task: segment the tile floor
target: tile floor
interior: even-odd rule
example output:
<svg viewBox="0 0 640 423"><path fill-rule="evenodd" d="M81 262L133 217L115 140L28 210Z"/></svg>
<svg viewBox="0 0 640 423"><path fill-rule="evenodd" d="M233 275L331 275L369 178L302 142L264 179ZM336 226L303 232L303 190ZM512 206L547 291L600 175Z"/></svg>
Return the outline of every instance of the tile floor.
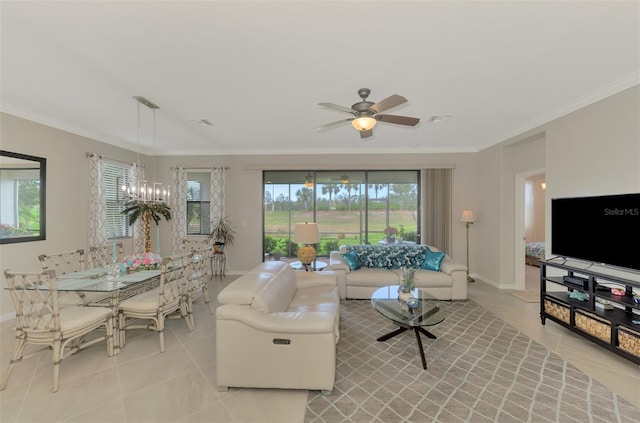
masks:
<svg viewBox="0 0 640 423"><path fill-rule="evenodd" d="M304 421L307 391L231 389L227 392L217 392L215 380L215 319L204 304L196 304L196 329L189 333L183 320L168 321L165 353L160 354L157 334L139 331L127 337L127 345L117 357L108 358L101 343L65 360L61 367L59 392L50 393L51 381L50 351L16 365L6 390L0 393L0 419L1 423L20 422L224 422L295 423ZM640 370L638 366L550 322L542 327L539 317L539 304L524 302L481 281L469 284L469 298L489 309L538 342L550 349L640 408ZM13 348L12 321L0 324L0 372L4 373ZM213 298L234 276L211 282Z"/></svg>

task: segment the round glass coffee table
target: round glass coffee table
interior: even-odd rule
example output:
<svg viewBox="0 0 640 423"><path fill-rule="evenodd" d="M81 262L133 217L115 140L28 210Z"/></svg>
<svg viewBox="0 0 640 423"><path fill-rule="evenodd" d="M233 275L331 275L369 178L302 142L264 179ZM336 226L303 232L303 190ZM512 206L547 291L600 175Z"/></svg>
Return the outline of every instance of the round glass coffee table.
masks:
<svg viewBox="0 0 640 423"><path fill-rule="evenodd" d="M327 267L328 265L327 263L319 261L316 261L310 265L305 267L300 261L294 261L290 263L289 262L290 268L291 267L296 270L316 271L320 271Z"/></svg>
<svg viewBox="0 0 640 423"><path fill-rule="evenodd" d="M419 349L423 368L427 369L426 361L420 335L421 333L427 337L433 339L437 337L423 327L428 326L432 326L440 323L446 319L446 310L443 303L417 288L412 291L413 296L417 301L416 308L411 308L407 306L407 302L399 299L398 285L393 285L380 288L373 293L371 301L373 306L378 312L398 325L399 328L378 338L377 341L383 342L404 332L411 329L414 331Z"/></svg>

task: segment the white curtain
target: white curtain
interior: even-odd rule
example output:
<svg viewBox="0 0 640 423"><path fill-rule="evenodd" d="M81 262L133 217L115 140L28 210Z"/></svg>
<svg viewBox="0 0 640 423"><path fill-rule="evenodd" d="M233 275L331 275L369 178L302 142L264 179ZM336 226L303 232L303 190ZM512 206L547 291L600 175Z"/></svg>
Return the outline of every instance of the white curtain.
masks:
<svg viewBox="0 0 640 423"><path fill-rule="evenodd" d="M421 243L434 246L443 251L449 251L451 239L451 185L452 173L451 169L422 169L421 194L422 223L421 228Z"/></svg>
<svg viewBox="0 0 640 423"><path fill-rule="evenodd" d="M214 223L226 216L225 201L226 167L213 167L211 171L210 198L210 228L213 228Z"/></svg>
<svg viewBox="0 0 640 423"><path fill-rule="evenodd" d="M182 240L186 237L187 215L187 172L183 166L178 166L171 169L172 173L172 181L173 191L170 204L172 217L172 251L174 255L182 251Z"/></svg>
<svg viewBox="0 0 640 423"><path fill-rule="evenodd" d="M133 239L134 253L140 253L145 251L144 224L141 218L136 220L133 226ZM134 162L131 164L130 171L130 183L132 186L136 186L137 180L144 180L144 166Z"/></svg>
<svg viewBox="0 0 640 423"><path fill-rule="evenodd" d="M96 153L86 153L89 160L89 180L90 184L89 213L88 244L91 247L106 244L108 239L107 228L107 220L106 199L104 183L103 160L101 156Z"/></svg>

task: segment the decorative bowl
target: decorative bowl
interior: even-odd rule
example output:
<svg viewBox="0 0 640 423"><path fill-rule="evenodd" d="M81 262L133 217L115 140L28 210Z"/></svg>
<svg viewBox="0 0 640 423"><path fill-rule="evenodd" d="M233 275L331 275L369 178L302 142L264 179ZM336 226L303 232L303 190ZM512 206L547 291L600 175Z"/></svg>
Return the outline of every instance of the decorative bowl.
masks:
<svg viewBox="0 0 640 423"><path fill-rule="evenodd" d="M419 300L417 298L413 297L407 299L406 303L409 308L414 309L418 308L420 304Z"/></svg>

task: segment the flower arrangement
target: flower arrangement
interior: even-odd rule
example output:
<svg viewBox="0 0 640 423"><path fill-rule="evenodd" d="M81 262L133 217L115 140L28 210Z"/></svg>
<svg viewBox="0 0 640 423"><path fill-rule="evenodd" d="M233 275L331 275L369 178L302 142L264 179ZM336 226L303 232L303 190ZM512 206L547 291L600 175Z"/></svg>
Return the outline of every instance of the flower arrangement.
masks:
<svg viewBox="0 0 640 423"><path fill-rule="evenodd" d="M398 235L398 229L394 227L388 226L384 229L385 237L385 241L390 244L395 243L395 236Z"/></svg>
<svg viewBox="0 0 640 423"><path fill-rule="evenodd" d="M118 264L119 269L121 273L128 273L143 270L151 270L158 269L162 261L162 257L157 254L144 252L146 253L141 253L131 256L127 256L122 262Z"/></svg>
<svg viewBox="0 0 640 423"><path fill-rule="evenodd" d="M385 235L388 237L394 236L398 234L398 232L397 228L389 226L387 226L384 230Z"/></svg>

